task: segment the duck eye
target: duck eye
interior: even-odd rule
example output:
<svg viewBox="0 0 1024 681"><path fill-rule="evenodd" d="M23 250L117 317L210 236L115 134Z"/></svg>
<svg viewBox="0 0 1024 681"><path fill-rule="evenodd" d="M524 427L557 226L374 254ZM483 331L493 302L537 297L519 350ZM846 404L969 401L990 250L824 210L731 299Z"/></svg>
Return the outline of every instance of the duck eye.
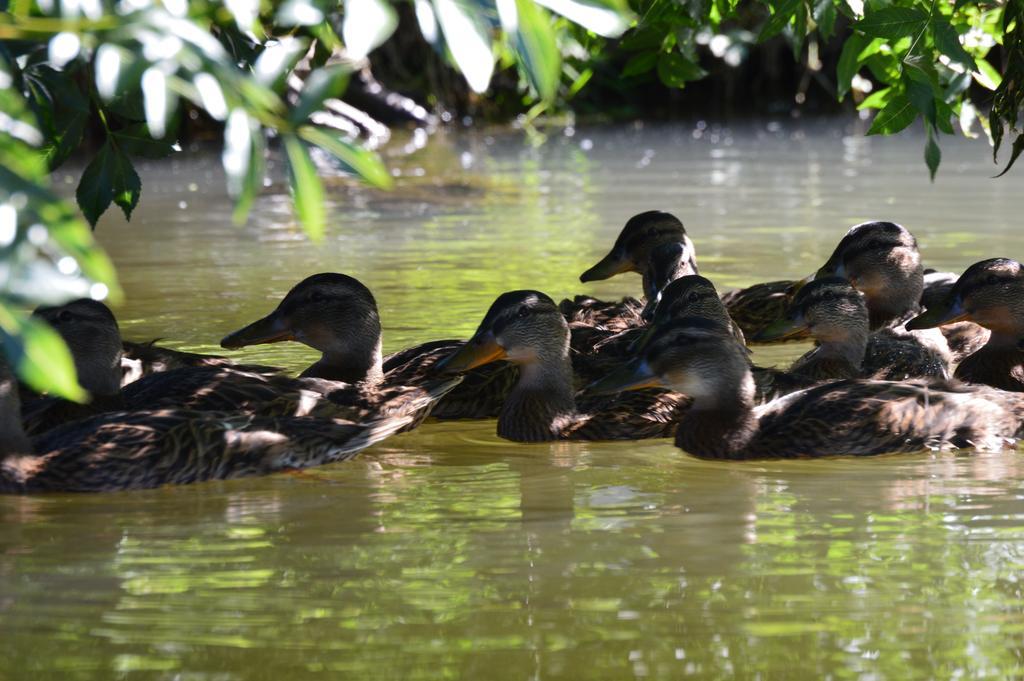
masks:
<svg viewBox="0 0 1024 681"><path fill-rule="evenodd" d="M56 320L60 323L67 323L73 320L74 316L69 310L63 310L58 313Z"/></svg>
<svg viewBox="0 0 1024 681"><path fill-rule="evenodd" d="M521 306L517 311L516 316L521 319L529 315L529 308L525 306Z"/></svg>
<svg viewBox="0 0 1024 681"><path fill-rule="evenodd" d="M688 300L689 302L694 303L698 301L700 297L699 293L695 291L691 292L688 296Z"/></svg>
<svg viewBox="0 0 1024 681"><path fill-rule="evenodd" d="M986 284L991 285L995 285L999 283L999 278L993 274L989 274L986 279Z"/></svg>

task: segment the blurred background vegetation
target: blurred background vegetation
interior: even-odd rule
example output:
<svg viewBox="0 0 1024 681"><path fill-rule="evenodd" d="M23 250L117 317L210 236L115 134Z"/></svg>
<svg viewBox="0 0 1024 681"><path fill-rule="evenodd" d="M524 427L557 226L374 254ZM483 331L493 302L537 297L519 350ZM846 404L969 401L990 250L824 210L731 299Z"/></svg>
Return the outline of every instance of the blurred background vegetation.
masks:
<svg viewBox="0 0 1024 681"><path fill-rule="evenodd" d="M311 239L321 238L327 225L318 162L329 162L382 189L391 186L391 175L374 151L388 141L392 128L514 122L539 144L548 125L626 119L877 111L867 134L894 134L920 120L927 131L922 172L938 172L943 134L986 135L1007 171L1024 148L1019 116L1024 98L1024 4L1016 0L411 0L284 1L0 0L0 332L4 352L30 386L83 400L67 350L53 331L29 317L31 307L83 296L118 299L121 295L113 267L93 240L91 230L112 204L129 218L144 191L133 162L176 154L190 141L220 142L228 192L236 199L235 221L244 223L253 200L264 184L266 155L277 152L286 160L295 214ZM75 154L85 158L73 203L52 190L48 175Z"/></svg>

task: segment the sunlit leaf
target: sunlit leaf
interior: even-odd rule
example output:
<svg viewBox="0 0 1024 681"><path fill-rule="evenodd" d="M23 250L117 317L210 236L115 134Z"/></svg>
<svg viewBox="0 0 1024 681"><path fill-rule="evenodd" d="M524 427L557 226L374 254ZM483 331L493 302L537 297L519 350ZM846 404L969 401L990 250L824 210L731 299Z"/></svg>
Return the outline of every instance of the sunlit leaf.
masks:
<svg viewBox="0 0 1024 681"><path fill-rule="evenodd" d="M773 12L769 19L762 28L758 36L758 41L762 42L771 38L779 34L790 21L797 12L798 8L802 6L804 0L777 0L771 4Z"/></svg>
<svg viewBox="0 0 1024 681"><path fill-rule="evenodd" d="M894 134L908 127L916 119L917 111L905 95L900 94L891 98L886 106L877 114L866 135L885 134Z"/></svg>
<svg viewBox="0 0 1024 681"><path fill-rule="evenodd" d="M312 113L320 108L325 100L340 96L346 88L351 69L347 64L337 64L316 69L306 79L298 101L289 117L293 124L297 124L306 120Z"/></svg>
<svg viewBox="0 0 1024 681"><path fill-rule="evenodd" d="M152 159L164 158L174 153L174 146L168 141L164 139L159 140L155 139L150 135L146 125L140 122L113 132L112 135L117 145L125 154Z"/></svg>
<svg viewBox="0 0 1024 681"><path fill-rule="evenodd" d="M355 174L370 184L383 189L388 189L392 187L393 183L392 177L383 163L377 155L345 139L335 132L324 128L319 128L312 126L304 126L299 129L299 134L308 142L330 153Z"/></svg>
<svg viewBox="0 0 1024 681"><path fill-rule="evenodd" d="M976 61L979 70L973 73L975 80L984 87L990 90L994 90L998 88L1002 80L1000 73L985 59L980 59Z"/></svg>
<svg viewBox="0 0 1024 681"><path fill-rule="evenodd" d="M494 67L490 36L490 28L486 20L470 2L455 0L433 0L436 15L453 58L472 89L480 94L488 89Z"/></svg>
<svg viewBox="0 0 1024 681"><path fill-rule="evenodd" d="M885 106L895 93L892 88L885 88L872 93L861 102L857 107L858 110L873 109L881 109Z"/></svg>
<svg viewBox="0 0 1024 681"><path fill-rule="evenodd" d="M253 69L256 82L262 86L277 89L291 70L306 51L307 43L303 40L290 37L284 37L279 40L270 42L255 62Z"/></svg>
<svg viewBox="0 0 1024 681"><path fill-rule="evenodd" d="M555 32L548 15L531 0L499 0L498 7L503 29L512 38L512 45L519 62L533 87L543 101L552 102L556 96L561 73L561 55L557 46Z"/></svg>
<svg viewBox="0 0 1024 681"><path fill-rule="evenodd" d="M309 0L288 0L281 5L276 14L277 23L288 26L308 26L320 23L325 19L322 9L316 3Z"/></svg>
<svg viewBox="0 0 1024 681"><path fill-rule="evenodd" d="M928 20L928 14L918 9L910 7L887 7L882 9L869 11L863 19L854 24L855 28L868 36L893 40L915 35L924 28Z"/></svg>
<svg viewBox="0 0 1024 681"><path fill-rule="evenodd" d="M82 403L88 399L88 395L78 383L72 356L60 335L46 324L21 312L0 299L0 333L4 353L19 378L35 391L49 393Z"/></svg>
<svg viewBox="0 0 1024 681"><path fill-rule="evenodd" d="M342 27L342 35L349 57L355 60L362 59L391 36L398 24L397 14L387 0L344 0L344 15Z"/></svg>
<svg viewBox="0 0 1024 681"><path fill-rule="evenodd" d="M306 234L314 241L320 241L325 233L326 213L324 189L315 165L302 141L294 135L287 135L283 138L289 169L289 180L296 214Z"/></svg>
<svg viewBox="0 0 1024 681"><path fill-rule="evenodd" d="M616 2L605 3L589 0L536 0L536 2L599 35L610 38L616 38L623 34L634 19L634 15L624 3Z"/></svg>
<svg viewBox="0 0 1024 681"><path fill-rule="evenodd" d="M952 61L972 70L977 70L978 67L973 57L963 48L959 35L953 26L944 18L938 16L932 19L932 26L936 48Z"/></svg>
<svg viewBox="0 0 1024 681"><path fill-rule="evenodd" d="M850 89L852 80L859 70L862 56L867 47L873 42L870 38L857 33L851 33L844 43L837 67L837 96L839 100L843 99Z"/></svg>

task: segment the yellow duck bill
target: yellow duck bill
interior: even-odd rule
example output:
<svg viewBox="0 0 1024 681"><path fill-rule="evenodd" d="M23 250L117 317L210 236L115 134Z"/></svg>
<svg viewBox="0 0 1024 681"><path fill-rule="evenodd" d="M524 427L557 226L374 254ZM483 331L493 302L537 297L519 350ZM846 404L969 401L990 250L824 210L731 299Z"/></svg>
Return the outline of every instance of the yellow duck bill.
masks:
<svg viewBox="0 0 1024 681"><path fill-rule="evenodd" d="M647 388L663 387L662 381L646 361L640 358L634 358L603 378L592 383L583 389L581 393L596 395L613 394L625 391L636 390Z"/></svg>
<svg viewBox="0 0 1024 681"><path fill-rule="evenodd" d="M580 275L580 281L585 283L590 281L603 280L631 270L633 266L632 262L628 259L619 255L613 251L609 253L596 264Z"/></svg>
<svg viewBox="0 0 1024 681"><path fill-rule="evenodd" d="M970 315L964 310L962 301L958 298L941 306L935 306L907 322L905 326L906 330L916 330L927 329L968 320Z"/></svg>
<svg viewBox="0 0 1024 681"><path fill-rule="evenodd" d="M228 335L222 339L220 345L226 349L237 349L252 345L265 344L295 340L294 333L286 319L275 312L242 328Z"/></svg>
<svg viewBox="0 0 1024 681"><path fill-rule="evenodd" d="M487 332L473 337L459 350L438 362L434 369L437 372L447 374L464 372L485 364L504 359L507 355L506 350L497 341L493 333Z"/></svg>

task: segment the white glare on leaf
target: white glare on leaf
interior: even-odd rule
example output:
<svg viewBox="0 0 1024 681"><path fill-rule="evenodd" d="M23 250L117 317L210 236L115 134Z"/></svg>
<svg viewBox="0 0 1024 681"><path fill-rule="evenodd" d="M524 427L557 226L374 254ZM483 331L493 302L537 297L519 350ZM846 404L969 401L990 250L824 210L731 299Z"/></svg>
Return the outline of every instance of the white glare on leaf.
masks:
<svg viewBox="0 0 1024 681"><path fill-rule="evenodd" d="M36 223L32 225L27 232L28 241L35 246L41 246L47 242L48 238L48 231L44 225Z"/></svg>
<svg viewBox="0 0 1024 681"><path fill-rule="evenodd" d="M324 18L323 13L318 7L308 0L290 0L281 7L276 16L277 20L281 23L287 25L295 25L302 26L319 24Z"/></svg>
<svg viewBox="0 0 1024 681"><path fill-rule="evenodd" d="M80 4L82 13L88 18L95 21L101 19L103 15L103 6L101 0L81 0Z"/></svg>
<svg viewBox="0 0 1024 681"><path fill-rule="evenodd" d="M415 0L415 11L420 30L425 40L429 43L433 44L437 42L438 38L438 28L435 14L429 0Z"/></svg>
<svg viewBox="0 0 1024 681"><path fill-rule="evenodd" d="M345 0L344 7L345 11L342 30L342 37L349 56L356 60L364 58L375 48L384 42L392 33L397 25L397 16L389 3L384 0Z"/></svg>
<svg viewBox="0 0 1024 681"><path fill-rule="evenodd" d="M454 0L435 0L437 16L449 48L455 61L472 89L479 94L487 90L494 67L494 61L491 49L490 37L484 31L466 12L471 6L459 4Z"/></svg>
<svg viewBox="0 0 1024 681"><path fill-rule="evenodd" d="M283 73L292 59L298 54L305 50L305 42L289 37L285 37L278 41L268 43L256 62L254 68L257 81L264 85L272 85Z"/></svg>
<svg viewBox="0 0 1024 681"><path fill-rule="evenodd" d="M196 75L193 81L199 93L202 105L209 115L216 120L224 120L227 115L227 106L221 89L215 77L208 73L203 72Z"/></svg>
<svg viewBox="0 0 1024 681"><path fill-rule="evenodd" d="M149 67L142 76L141 84L144 98L144 111L149 131L153 138L158 139L162 138L166 133L167 99L166 76L158 67Z"/></svg>
<svg viewBox="0 0 1024 681"><path fill-rule="evenodd" d="M513 33L518 30L518 13L515 0L496 0L496 4L502 29L507 33Z"/></svg>
<svg viewBox="0 0 1024 681"><path fill-rule="evenodd" d="M179 17L187 16L188 4L185 0L162 0L162 4L167 11L174 16Z"/></svg>
<svg viewBox="0 0 1024 681"><path fill-rule="evenodd" d="M536 0L538 4L544 6L593 32L606 37L618 38L629 26L629 22L626 17L610 8L580 0Z"/></svg>
<svg viewBox="0 0 1024 681"><path fill-rule="evenodd" d="M17 211L14 206L8 203L0 204L0 248L4 248L11 245L14 241L17 231Z"/></svg>
<svg viewBox="0 0 1024 681"><path fill-rule="evenodd" d="M103 44L98 48L95 59L96 81L96 87L99 94L104 100L109 100L114 97L119 79L122 60L119 48L109 44Z"/></svg>
<svg viewBox="0 0 1024 681"><path fill-rule="evenodd" d="M62 68L69 62L78 56L81 46L80 41L76 34L65 32L59 33L50 40L48 48L48 56L51 63L58 68Z"/></svg>
<svg viewBox="0 0 1024 681"><path fill-rule="evenodd" d="M109 294L109 290L108 286L102 283L95 283L90 286L89 295L93 300L103 300L107 298Z"/></svg>
<svg viewBox="0 0 1024 681"><path fill-rule="evenodd" d="M224 136L225 144L222 156L222 161L227 177L229 194L238 195L243 189L244 176L248 168L252 144L249 117L244 110L239 108L232 111L227 120Z"/></svg>
<svg viewBox="0 0 1024 681"><path fill-rule="evenodd" d="M254 24L258 18L259 8L259 0L226 0L224 4L234 17L238 28L244 32L251 32Z"/></svg>
<svg viewBox="0 0 1024 681"><path fill-rule="evenodd" d="M63 256L57 262L57 268L60 273L67 276L75 274L78 270L77 262L70 256Z"/></svg>
<svg viewBox="0 0 1024 681"><path fill-rule="evenodd" d="M38 129L27 123L13 118L0 110L0 131L8 134L32 146L38 146L42 144L43 140L43 135Z"/></svg>

